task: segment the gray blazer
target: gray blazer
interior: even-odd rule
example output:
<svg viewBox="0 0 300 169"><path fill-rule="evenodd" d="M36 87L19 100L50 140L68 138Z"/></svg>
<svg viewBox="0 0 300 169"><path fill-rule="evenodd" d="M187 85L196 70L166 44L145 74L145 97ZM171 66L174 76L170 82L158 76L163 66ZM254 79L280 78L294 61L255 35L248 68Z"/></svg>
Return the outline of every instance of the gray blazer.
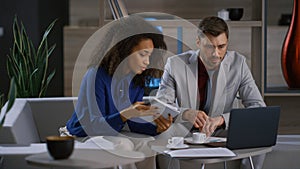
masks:
<svg viewBox="0 0 300 169"><path fill-rule="evenodd" d="M226 128L228 125L230 111L233 107L234 101L238 93L242 101L242 104L246 107L257 107L266 106L247 65L245 57L238 53L233 51L228 51L218 70L214 74L212 80L212 90L211 105L209 111L209 116L214 117L222 115L225 120ZM168 58L157 95L158 98L166 103L179 106L182 112L188 109L198 109L200 103L197 103L198 75L198 62L197 60L199 51L191 51L193 50Z"/></svg>

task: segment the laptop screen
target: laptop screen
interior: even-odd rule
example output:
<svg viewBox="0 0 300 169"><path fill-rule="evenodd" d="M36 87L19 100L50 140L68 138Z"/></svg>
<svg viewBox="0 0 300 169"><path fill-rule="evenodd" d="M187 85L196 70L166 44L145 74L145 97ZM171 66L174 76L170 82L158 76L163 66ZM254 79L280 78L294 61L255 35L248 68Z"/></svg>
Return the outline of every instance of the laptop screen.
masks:
<svg viewBox="0 0 300 169"><path fill-rule="evenodd" d="M228 129L226 147L230 149L234 149L251 148L272 146L276 144L277 135L280 113L280 106L270 106L268 107L249 108L237 109L233 109L230 114L229 128Z"/></svg>

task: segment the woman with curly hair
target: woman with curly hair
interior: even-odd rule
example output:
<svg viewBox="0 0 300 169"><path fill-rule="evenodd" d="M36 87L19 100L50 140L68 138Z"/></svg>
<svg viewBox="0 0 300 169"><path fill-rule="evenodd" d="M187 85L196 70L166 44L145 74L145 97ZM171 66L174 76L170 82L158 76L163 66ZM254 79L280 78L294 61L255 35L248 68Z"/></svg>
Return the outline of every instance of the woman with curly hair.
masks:
<svg viewBox="0 0 300 169"><path fill-rule="evenodd" d="M77 106L73 115L67 123L67 129L71 135L75 135L81 137L99 135L116 135L123 130L143 134L154 136L167 129L169 125L169 119L164 120L163 116L154 121L163 121L156 124L146 121L138 117L145 116L154 116L158 113L155 108L143 104L142 99L144 94L145 82L146 84L150 77L160 76L162 72L150 66L151 61L159 61L166 49L166 45L164 41L163 36L155 27L136 17L125 18L118 21L117 29L110 30L106 37L114 32L114 36L122 37L121 32L127 32L131 29L132 34L113 45L106 53L103 58L98 56L93 59L85 76L81 85ZM98 111L93 108L91 103L97 104ZM87 85L94 82L94 87ZM86 102L90 102L85 106L81 105ZM93 95L95 96L95 100L92 99ZM91 90L96 92L90 92ZM89 94L88 98L86 94Z"/></svg>

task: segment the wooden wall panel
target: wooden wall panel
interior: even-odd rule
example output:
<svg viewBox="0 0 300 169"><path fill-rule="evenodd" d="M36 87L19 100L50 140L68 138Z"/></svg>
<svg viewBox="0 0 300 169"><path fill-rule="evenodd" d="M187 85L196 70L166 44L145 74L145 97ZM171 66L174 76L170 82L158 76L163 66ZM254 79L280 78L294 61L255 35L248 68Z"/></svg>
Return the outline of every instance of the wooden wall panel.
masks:
<svg viewBox="0 0 300 169"><path fill-rule="evenodd" d="M98 28L96 27L65 27L64 30L64 96L72 96L72 90L73 72L74 66L80 51L82 47L88 39ZM75 80L74 87L74 91L78 91L79 90L80 82L82 77L78 77L78 80ZM83 70L86 67L82 67ZM77 94L74 95L77 96Z"/></svg>
<svg viewBox="0 0 300 169"><path fill-rule="evenodd" d="M282 97L265 97L266 104L269 106L280 106L281 108L280 120L279 127L279 134L300 134L300 123L299 118L300 120L300 114L299 109L300 111L299 97L292 96L290 97L284 96Z"/></svg>

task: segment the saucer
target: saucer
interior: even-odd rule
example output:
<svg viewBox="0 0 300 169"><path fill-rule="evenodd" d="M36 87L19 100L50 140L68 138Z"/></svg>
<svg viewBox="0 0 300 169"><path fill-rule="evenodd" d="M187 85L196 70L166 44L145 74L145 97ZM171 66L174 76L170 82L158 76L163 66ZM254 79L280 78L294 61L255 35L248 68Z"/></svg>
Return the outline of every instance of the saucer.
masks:
<svg viewBox="0 0 300 169"><path fill-rule="evenodd" d="M189 137L184 139L186 143L191 144L200 144L198 145L203 144L209 143L220 142L226 142L226 138L218 137L209 137L203 142L194 142L192 138L193 137Z"/></svg>
<svg viewBox="0 0 300 169"><path fill-rule="evenodd" d="M192 138L193 137L187 137L189 138L185 138L185 141L190 144L204 144L205 142L206 141L202 142L194 142Z"/></svg>
<svg viewBox="0 0 300 169"><path fill-rule="evenodd" d="M179 145L181 146L176 146L168 144L166 147L170 149L182 149L189 148L189 145L185 144Z"/></svg>

